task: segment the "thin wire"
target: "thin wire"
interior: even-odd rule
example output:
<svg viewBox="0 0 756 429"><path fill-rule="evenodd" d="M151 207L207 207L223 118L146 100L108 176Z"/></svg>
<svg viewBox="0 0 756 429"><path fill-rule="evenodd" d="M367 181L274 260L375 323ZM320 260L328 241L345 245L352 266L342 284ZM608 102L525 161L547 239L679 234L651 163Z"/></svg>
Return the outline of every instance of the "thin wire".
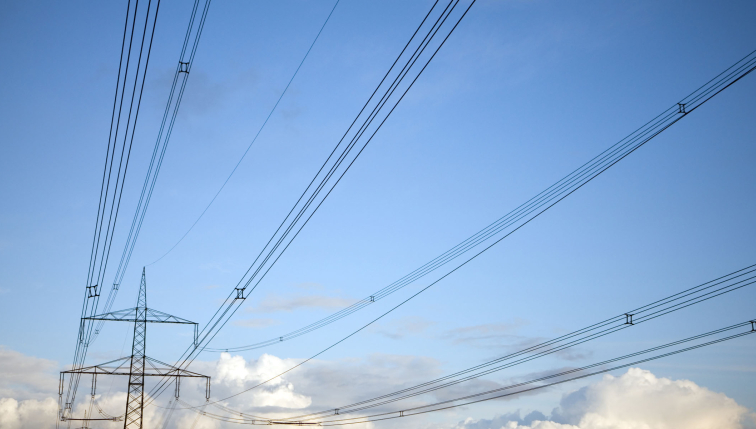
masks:
<svg viewBox="0 0 756 429"><path fill-rule="evenodd" d="M410 297L361 327L323 350L280 373L236 394L222 398L213 402L214 403L222 402L239 395L255 389L276 379L314 359L327 351L381 319L406 303L444 278L442 277ZM544 347L548 345L552 345L563 340L573 338L578 333L584 333L586 330L600 328L606 326L606 321L604 321L590 326L571 333L546 342L506 356L495 360L489 363L480 365L488 365L507 359L518 356L527 352L534 351ZM640 309L644 309L635 313L641 315L644 311L648 311L658 307L653 305L659 302L681 294L679 293L647 305ZM753 265L751 266L731 273L723 277L731 276L740 272L741 274L734 277L737 278L749 273L742 273L743 270L753 267ZM616 331L605 330L593 335L598 335L596 338L606 335L607 332L612 333ZM617 321L617 318L621 320L626 313L622 314L606 320L608 321ZM644 322L643 318L638 318L633 322L637 324ZM656 315L659 311L651 314L655 317L649 317L649 320L660 316L662 314ZM621 324L619 328L610 328L620 330L629 327L630 325L623 326ZM663 314L670 313L677 310L670 310ZM675 299L680 299L688 295L684 295ZM721 282L709 287L712 287L722 283ZM345 406L340 408L347 408L350 406ZM736 283L736 285L744 281L742 279L741 282ZM752 284L755 282L753 281L747 284ZM712 282L708 282L703 284L705 285ZM472 371L471 369L462 372ZM738 289L746 285L735 288ZM563 349L555 350L553 351L555 352ZM476 369L480 366L472 367ZM755 277L751 277L752 278L746 280L751 280ZM690 302L686 301L683 304ZM756 270L748 272L751 273ZM691 304L681 308L687 307ZM542 355L538 355L540 358ZM674 308L676 305L671 307ZM533 358L527 359L532 360Z"/></svg>
<svg viewBox="0 0 756 429"><path fill-rule="evenodd" d="M295 78L314 46L339 3L340 0L337 0L307 51L276 102L246 149L232 170L216 193L201 213L188 229L181 237L170 249L157 259L145 266L153 265L161 260L180 244L183 240L191 231L204 215L222 191L240 165L266 125Z"/></svg>
<svg viewBox="0 0 756 429"><path fill-rule="evenodd" d="M211 322L203 328L204 337L203 335L201 342L204 341L206 342L212 340L212 337L213 339L215 335L217 335L218 330L224 326L228 319L224 317L229 314L230 310L232 315L234 313L232 312L236 310L231 311L235 300L232 300L230 305L228 305L223 311L223 306L222 306L217 310L215 315L213 317L215 320L215 322ZM187 362L191 363L196 357L195 351L199 350L200 349L196 346L189 346L191 347L187 349L182 356L183 360L184 359L181 365L183 365ZM389 73L396 63L401 57L406 49L407 46L409 46L409 41L408 43L397 58L392 66L389 70ZM368 101L368 104L377 91L385 80L386 76L388 76L388 72L386 75L379 85L373 93ZM350 126L349 128L350 130L356 121L360 116L364 110L367 105L367 102L366 104L363 108ZM418 28L415 32L416 35L418 30L419 32L419 28L421 28L425 21L425 18ZM219 326L221 327L217 330L215 329L219 324L222 319L224 323ZM157 388L161 390L164 389L165 385L166 384L162 384ZM225 302L228 302L234 292L232 291L228 298L227 298ZM341 142L340 141L336 148L334 148L334 153L337 147L338 148ZM453 31L456 26L456 24L452 29L451 31ZM435 8L435 2L434 5L431 9L432 12L433 8L434 6ZM316 174L316 176L313 180L313 181L318 177ZM447 39L444 39L444 43L448 38L447 34ZM426 67L429 62L430 60L426 63ZM333 155L333 151L332 154L329 158ZM427 17L429 15L426 15L426 19ZM343 139L345 137L342 137L342 141ZM322 170L323 166L322 168L321 166L321 172ZM311 186L308 186L308 190L309 188ZM301 199L303 197L300 197L300 201ZM412 57L409 59L412 60ZM420 74L423 71L421 70ZM401 101L401 98L398 100ZM204 332L207 330L207 333ZM410 39L411 43L412 39ZM216 316L218 316L217 320ZM191 361L189 360L191 357ZM457 25L459 22L458 20ZM394 109L396 106L395 104ZM451 34L451 33L452 32L448 33ZM438 52L438 50L435 51ZM328 161L329 160L325 161L328 162ZM189 355L186 354L189 353ZM414 34L413 37L414 39ZM443 46L443 41L442 44ZM440 50L440 45L439 48ZM433 58L432 56L431 59ZM406 95L406 90L405 93ZM348 129L347 132L349 131ZM275 238L275 233L274 236ZM271 239L272 240L273 236ZM222 314L221 312L222 309ZM183 357L186 356L185 358Z"/></svg>
<svg viewBox="0 0 756 429"><path fill-rule="evenodd" d="M181 52L163 117L141 193L115 277L103 310L107 313L111 309L129 262L149 204L173 127L191 69L207 15L211 0L206 0L190 54L186 71L174 105L173 99L179 77L182 72L181 63L185 56L191 33L194 27L199 1L195 0ZM172 105L174 106L173 112L162 147L159 158L157 156L169 112ZM97 336L105 321L99 321L95 330L94 340Z"/></svg>
<svg viewBox="0 0 756 429"><path fill-rule="evenodd" d="M649 130L650 135L639 144L626 153L621 155L618 159L613 160L609 165L604 167L596 174L534 216L529 219L510 232L476 254L435 281L381 315L359 328L340 340L307 359L272 378L234 395L227 397L215 402L223 401L260 386L282 375L287 373L313 359L344 341L381 319L423 292L480 255L493 246L522 227L584 185L612 166L676 122L688 114L686 113L674 119L671 123L663 125L661 129L651 132ZM720 92L752 71L756 66L749 69L729 83L715 86L716 92L708 91L707 94L713 94L703 101L707 101ZM699 107L703 102L691 108L690 112ZM737 64L749 57L747 56L735 64Z"/></svg>
<svg viewBox="0 0 756 429"><path fill-rule="evenodd" d="M749 335L755 332L751 327L753 322L748 321L658 346L582 367L559 372L527 381L465 396L401 410L351 418L322 420L312 423L305 419L300 422L287 420L269 419L261 424L286 424L290 425L305 424L316 424L325 426L363 423L420 414L428 413L519 394L612 371L716 344ZM628 363L603 369L574 377L526 389L457 404L455 402L487 395L565 376L656 351L719 334L742 327L748 327L752 330L731 335L688 347ZM243 420L204 412L209 416L216 419L236 423L250 423ZM431 410L419 411L432 407L437 407ZM379 419L374 417L385 417Z"/></svg>
<svg viewBox="0 0 756 429"><path fill-rule="evenodd" d="M108 246L103 246L97 284L100 284L100 280L106 268L112 242L112 235L116 224L131 151L133 144L133 137L138 118L151 51L160 4L160 0L158 0L153 20L153 24L142 78L140 91L133 122L131 126L132 130L128 153L126 155L126 163L123 167L123 175L121 181L118 204L114 209L115 197L111 203L111 209L105 237ZM124 156L124 152L128 135L136 90L138 84L144 45L146 38L150 16L151 0L148 3L137 67L129 110L127 118L126 127L114 192L117 192L119 187L118 183ZM80 329L87 329L86 341L82 341L82 332L80 332L75 355L74 368L82 365L86 357L88 342L94 323L82 323ZM70 382L67 397L67 403L73 403L81 376L74 376ZM95 313L99 300L99 294L94 297L91 312ZM127 67L124 76L124 89L125 87L129 61L127 61ZM134 12L135 21L138 6L137 2ZM117 124L120 124L120 106L119 111ZM131 53L131 41L128 52L129 58ZM117 138L118 126L116 126L116 136L113 141ZM132 40L134 31L134 25L132 25ZM109 189L110 172L107 184ZM112 151L116 149L114 143ZM123 101L123 97L121 97L121 106ZM111 220L113 229L111 232ZM108 234L111 235L108 241Z"/></svg>
<svg viewBox="0 0 756 429"><path fill-rule="evenodd" d="M574 191L600 174L612 165L684 116L679 114L677 103L664 112L614 145L548 188L472 236L402 278L367 297L325 318L299 329L263 342L243 346L219 348L205 348L210 352L242 351L263 347L292 339L332 323L381 299L424 276L462 255L506 228L511 226L529 214L546 205L562 194L570 190ZM658 127L675 117L677 118L660 130L654 131L654 127ZM753 65L753 59L740 66L739 70ZM738 62L739 63L751 56L753 52ZM699 91L705 85L696 89L692 95ZM723 80L731 75L726 75ZM712 83L713 79L706 84Z"/></svg>

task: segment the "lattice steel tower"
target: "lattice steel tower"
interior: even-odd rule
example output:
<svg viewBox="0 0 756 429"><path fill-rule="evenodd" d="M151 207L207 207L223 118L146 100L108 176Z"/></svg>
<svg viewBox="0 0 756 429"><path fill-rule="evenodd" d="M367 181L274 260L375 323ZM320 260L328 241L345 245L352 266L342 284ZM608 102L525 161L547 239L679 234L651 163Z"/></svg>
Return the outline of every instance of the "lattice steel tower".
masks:
<svg viewBox="0 0 756 429"><path fill-rule="evenodd" d="M59 394L62 402L62 390L65 374L92 374L92 386L91 395L94 400L97 375L123 375L128 376L128 391L125 415L120 417L96 418L92 416L81 418L70 418L70 409L67 417L61 406L60 416L62 421L119 420L123 417L124 429L142 429L143 425L144 397L144 381L146 376L176 377L175 397L179 397L180 377L202 378L206 379L206 399L210 394L210 377L184 370L146 356L146 329L147 323L165 323L188 324L194 325L195 344L197 340L197 324L147 307L146 290L146 276L143 268L137 303L137 307L93 316L85 319L93 320L134 322L134 333L131 355L102 364L69 371L61 371L61 377ZM128 372L125 371L128 362Z"/></svg>
<svg viewBox="0 0 756 429"><path fill-rule="evenodd" d="M132 427L141 429L143 421L144 391L144 381L146 333L147 313L146 290L146 280L145 269L143 268L137 303L135 310L135 319L129 381L125 420L124 421L124 428Z"/></svg>

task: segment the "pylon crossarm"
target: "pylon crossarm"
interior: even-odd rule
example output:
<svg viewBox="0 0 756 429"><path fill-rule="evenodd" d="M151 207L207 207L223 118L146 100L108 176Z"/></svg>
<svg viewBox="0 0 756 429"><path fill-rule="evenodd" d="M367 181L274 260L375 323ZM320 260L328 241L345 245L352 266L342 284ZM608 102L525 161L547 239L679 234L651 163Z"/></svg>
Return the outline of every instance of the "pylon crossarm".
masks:
<svg viewBox="0 0 756 429"><path fill-rule="evenodd" d="M158 323L165 323L188 324L192 324L196 325L197 323L153 309L148 308L146 309L147 317L147 322Z"/></svg>
<svg viewBox="0 0 756 429"><path fill-rule="evenodd" d="M129 375L129 370L127 364L131 358L130 356L121 358L101 364L82 368L74 370L60 371L63 374L114 375ZM203 378L211 378L208 376L172 366L164 362L149 357L145 357L145 362L149 365L145 369L144 376L159 376ZM116 362L120 362L120 365L109 365Z"/></svg>
<svg viewBox="0 0 756 429"><path fill-rule="evenodd" d="M129 362L130 356L106 362L102 364L65 371L61 371L62 374L107 374L116 375L119 370L123 368L125 371L125 364ZM121 363L118 365L109 365L117 362Z"/></svg>
<svg viewBox="0 0 756 429"><path fill-rule="evenodd" d="M135 322L136 308L128 308L130 309L119 310L115 311L92 316L83 318L83 320L95 320L114 321L118 321Z"/></svg>
<svg viewBox="0 0 756 429"><path fill-rule="evenodd" d="M170 365L166 363L150 357L145 357L146 361L154 368L159 368L155 366L154 367L153 362L165 367L159 369L163 371L168 370L164 375L169 376L191 377L204 378L211 378L208 376L204 375L183 369ZM155 375L161 375L159 374L152 374Z"/></svg>
<svg viewBox="0 0 756 429"><path fill-rule="evenodd" d="M139 318L139 321L150 323L164 323L187 324L197 325L197 323L153 309L145 308L145 319ZM121 321L122 322L137 322L137 308L131 308L83 318L85 320Z"/></svg>

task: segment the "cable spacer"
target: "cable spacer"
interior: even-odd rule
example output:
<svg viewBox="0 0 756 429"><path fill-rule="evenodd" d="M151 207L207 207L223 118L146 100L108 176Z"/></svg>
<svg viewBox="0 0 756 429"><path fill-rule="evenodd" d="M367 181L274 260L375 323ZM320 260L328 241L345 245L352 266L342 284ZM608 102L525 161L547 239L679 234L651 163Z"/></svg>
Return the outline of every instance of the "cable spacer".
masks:
<svg viewBox="0 0 756 429"><path fill-rule="evenodd" d="M685 110L686 104L684 103L677 103L678 105L679 110L678 113L685 114L689 113Z"/></svg>
<svg viewBox="0 0 756 429"><path fill-rule="evenodd" d="M625 324L630 325L634 325L633 320L633 314L631 314L625 313L626 319Z"/></svg>
<svg viewBox="0 0 756 429"><path fill-rule="evenodd" d="M183 62L179 61L179 73L189 73L189 62Z"/></svg>
<svg viewBox="0 0 756 429"><path fill-rule="evenodd" d="M375 302L375 298L374 296L370 296L370 302Z"/></svg>
<svg viewBox="0 0 756 429"><path fill-rule="evenodd" d="M93 285L87 286L87 290L88 296L89 298L98 297L99 295L98 285L94 284L96 285Z"/></svg>

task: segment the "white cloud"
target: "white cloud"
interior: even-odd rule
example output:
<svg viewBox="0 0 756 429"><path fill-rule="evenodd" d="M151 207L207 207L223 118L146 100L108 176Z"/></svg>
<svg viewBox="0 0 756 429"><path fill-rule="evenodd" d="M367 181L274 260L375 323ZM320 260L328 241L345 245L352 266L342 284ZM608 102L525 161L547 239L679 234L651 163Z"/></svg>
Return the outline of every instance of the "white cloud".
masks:
<svg viewBox="0 0 756 429"><path fill-rule="evenodd" d="M0 345L0 397L11 397L19 400L28 399L43 399L52 392L57 390L57 381L58 375L54 373L58 365L55 361L28 356Z"/></svg>
<svg viewBox="0 0 756 429"><path fill-rule="evenodd" d="M649 371L632 368L620 377L606 376L600 381L571 393L563 397L558 408L554 409L549 419L537 412L539 419L528 418L520 419L518 415L501 416L491 420L467 420L456 426L460 429L649 429L742 429L745 422L753 421L753 413L722 393L714 392L687 380L673 380L657 377Z"/></svg>
<svg viewBox="0 0 756 429"><path fill-rule="evenodd" d="M218 390L214 396L222 397L231 392L235 393L239 391L256 385L284 371L298 362L288 359L281 359L271 355L265 354L255 361L246 361L242 356L232 356L227 353L222 353L220 358L215 365L213 389ZM310 397L294 392L294 385L281 376L248 393L242 398L245 402L253 403L257 407L276 407L292 409L300 409L309 406L312 401Z"/></svg>
<svg viewBox="0 0 756 429"><path fill-rule="evenodd" d="M42 428L54 427L57 410L57 403L54 399L50 398L40 401L32 399L20 401L12 398L0 398L0 429Z"/></svg>
<svg viewBox="0 0 756 429"><path fill-rule="evenodd" d="M549 416L536 411L521 418L519 413L502 415L490 420L470 418L456 425L456 429L733 429L755 428L752 412L721 393L714 392L687 380L673 380L657 377L648 371L634 368L619 377L606 376L601 380L566 395ZM329 361L313 360L305 366L239 396L223 401L222 405L258 416L281 417L337 407L397 390L437 377L441 372L441 362L426 357L374 354L364 358L352 358ZM51 429L55 426L57 407L57 382L50 372L57 366L54 362L28 356L6 349L0 349L0 384L11 396L0 396L0 429L40 428ZM213 399L226 397L255 386L297 364L301 360L280 358L265 354L254 360L223 353L217 361L196 361L190 370L212 376ZM403 407L455 397L500 386L495 381L480 379L401 403ZM100 408L112 415L122 415L125 402L124 386L116 383L113 391L98 391L94 413ZM198 405L204 403L204 383L187 379L182 385L181 400ZM154 405L145 410L146 427L159 427L173 388ZM191 427L198 414L178 409L168 427L172 429ZM201 417L196 428L216 429L236 426ZM89 406L89 395L83 394L78 397L75 414L80 417ZM420 417L405 421L414 427L428 427L431 422ZM123 422L100 422L103 429L121 427ZM207 411L222 412L211 407Z"/></svg>

